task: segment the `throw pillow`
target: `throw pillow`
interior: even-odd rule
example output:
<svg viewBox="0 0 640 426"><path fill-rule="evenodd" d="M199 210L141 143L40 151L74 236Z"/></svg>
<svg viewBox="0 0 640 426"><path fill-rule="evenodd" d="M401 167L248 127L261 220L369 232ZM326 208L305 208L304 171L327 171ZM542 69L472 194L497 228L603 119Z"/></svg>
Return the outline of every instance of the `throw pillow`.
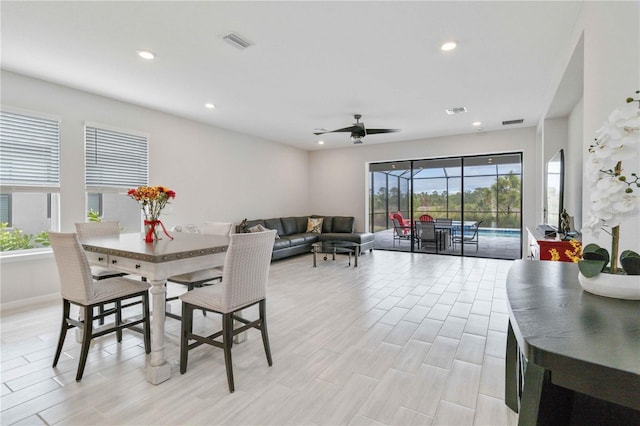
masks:
<svg viewBox="0 0 640 426"><path fill-rule="evenodd" d="M320 234L322 231L323 218L308 218L308 222L306 232L312 233L316 233Z"/></svg>
<svg viewBox="0 0 640 426"><path fill-rule="evenodd" d="M257 232L262 232L271 230L267 228L266 228L261 224L259 224L252 227L248 228L248 232L252 233ZM276 230L275 240L280 238Z"/></svg>

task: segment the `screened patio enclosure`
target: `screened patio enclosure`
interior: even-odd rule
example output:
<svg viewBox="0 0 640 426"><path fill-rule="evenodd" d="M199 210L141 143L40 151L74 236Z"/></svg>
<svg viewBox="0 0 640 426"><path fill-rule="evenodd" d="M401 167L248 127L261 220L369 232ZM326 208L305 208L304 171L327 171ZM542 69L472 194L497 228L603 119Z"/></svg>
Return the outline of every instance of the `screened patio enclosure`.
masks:
<svg viewBox="0 0 640 426"><path fill-rule="evenodd" d="M511 259L521 259L522 218L521 213L521 175L522 161L520 153L413 160L370 164L370 231L376 234L376 249L381 249ZM402 215L403 224L398 221L394 227L393 215Z"/></svg>

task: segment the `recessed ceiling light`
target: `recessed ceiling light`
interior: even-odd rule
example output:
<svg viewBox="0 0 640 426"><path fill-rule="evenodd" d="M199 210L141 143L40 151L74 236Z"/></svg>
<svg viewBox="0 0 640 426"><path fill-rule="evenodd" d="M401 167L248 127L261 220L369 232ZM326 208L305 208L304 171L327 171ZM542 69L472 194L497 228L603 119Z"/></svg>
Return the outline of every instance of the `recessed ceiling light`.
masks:
<svg viewBox="0 0 640 426"><path fill-rule="evenodd" d="M483 125L482 124L482 122L480 121L476 121L471 124L476 127Z"/></svg>
<svg viewBox="0 0 640 426"><path fill-rule="evenodd" d="M319 145L323 145L325 143L324 140L320 140L317 142Z"/></svg>
<svg viewBox="0 0 640 426"><path fill-rule="evenodd" d="M212 103L206 103L204 106L209 109L214 109L215 107L216 106Z"/></svg>
<svg viewBox="0 0 640 426"><path fill-rule="evenodd" d="M151 60L155 58L155 56L156 56L154 52L147 50L137 50L137 54L142 58L147 60Z"/></svg>
<svg viewBox="0 0 640 426"><path fill-rule="evenodd" d="M453 41L449 41L442 44L441 49L443 51L450 51L456 48L457 46L457 42Z"/></svg>

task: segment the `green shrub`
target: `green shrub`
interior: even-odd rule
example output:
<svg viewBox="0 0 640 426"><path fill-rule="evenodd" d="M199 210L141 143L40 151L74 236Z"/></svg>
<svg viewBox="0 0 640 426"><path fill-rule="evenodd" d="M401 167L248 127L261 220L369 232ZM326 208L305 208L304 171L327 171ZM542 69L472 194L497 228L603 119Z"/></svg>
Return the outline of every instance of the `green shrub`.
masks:
<svg viewBox="0 0 640 426"><path fill-rule="evenodd" d="M0 251L11 251L29 249L39 247L50 247L49 236L47 231L43 231L35 235L31 234L26 234L20 229L15 228L11 229L8 229L8 223L2 222L0 225Z"/></svg>

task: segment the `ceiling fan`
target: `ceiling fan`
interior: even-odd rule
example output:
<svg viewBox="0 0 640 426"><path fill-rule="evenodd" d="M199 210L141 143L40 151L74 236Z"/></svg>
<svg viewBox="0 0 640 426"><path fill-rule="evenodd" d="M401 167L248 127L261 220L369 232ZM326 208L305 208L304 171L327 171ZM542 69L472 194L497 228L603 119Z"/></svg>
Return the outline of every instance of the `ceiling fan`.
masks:
<svg viewBox="0 0 640 426"><path fill-rule="evenodd" d="M355 114L354 117L357 121L352 126L330 131L318 131L313 133L317 135L336 132L351 132L351 139L354 144L363 144L362 138L367 135L371 134L390 133L399 131L399 129L366 129L364 123L360 123L361 114Z"/></svg>

